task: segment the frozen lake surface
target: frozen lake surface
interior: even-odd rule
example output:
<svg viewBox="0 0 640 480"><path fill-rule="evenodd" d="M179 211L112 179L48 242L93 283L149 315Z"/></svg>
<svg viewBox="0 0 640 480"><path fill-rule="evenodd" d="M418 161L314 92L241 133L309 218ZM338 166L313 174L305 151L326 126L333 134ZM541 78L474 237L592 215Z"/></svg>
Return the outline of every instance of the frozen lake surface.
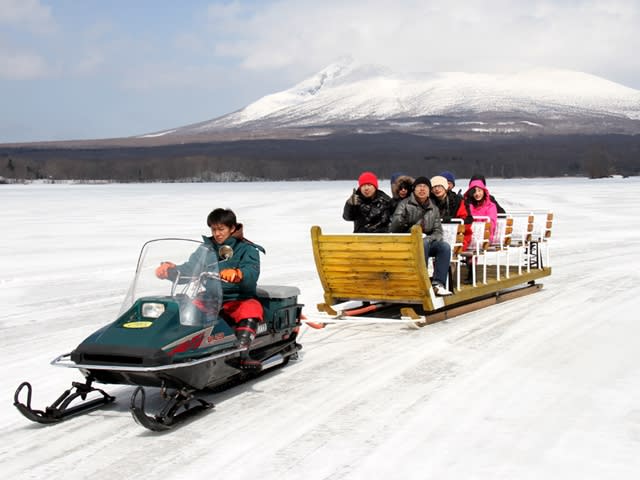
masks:
<svg viewBox="0 0 640 480"><path fill-rule="evenodd" d="M205 218L214 207L231 207L244 225L245 237L266 247L260 283L298 286L307 312L324 299L312 255L309 230L316 223L326 232L351 232L351 224L341 219L342 207L355 182L83 185L0 185L0 332L4 346L4 365L0 383L2 392L0 461L4 478L97 479L126 478L201 479L423 479L427 478L538 479L635 479L640 471L640 324L637 320L640 235L634 212L640 211L640 178L596 180L578 179L489 180L489 188L507 210L550 209L556 214L551 249L553 271L541 292L417 330L396 326L332 326L323 330L301 329L301 360L251 382L206 397L217 405L214 411L168 434L153 434L134 423L127 407L133 386L106 386L118 399L114 405L48 428L29 423L12 405L14 389L26 379L34 385L33 407L44 408L81 375L75 370L49 366L55 356L70 351L91 332L114 319L134 271L140 247L148 239L167 236L195 238L208 233ZM380 184L388 192L388 180Z"/></svg>

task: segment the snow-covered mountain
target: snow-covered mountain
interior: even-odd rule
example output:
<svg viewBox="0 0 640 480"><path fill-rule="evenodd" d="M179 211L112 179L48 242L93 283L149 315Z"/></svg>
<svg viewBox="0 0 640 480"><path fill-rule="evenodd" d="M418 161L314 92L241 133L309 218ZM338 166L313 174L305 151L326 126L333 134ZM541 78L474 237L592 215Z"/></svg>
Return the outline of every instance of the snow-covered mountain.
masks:
<svg viewBox="0 0 640 480"><path fill-rule="evenodd" d="M640 133L640 91L585 73L556 69L536 69L510 74L488 74L455 72L398 74L382 66L360 65L350 60L333 64L289 89L265 96L242 109L215 119L153 135L194 135L225 131L249 131L257 132L298 131L307 135L322 135L347 131L365 133L375 133L383 131L405 131L448 134L465 132L482 133Z"/></svg>

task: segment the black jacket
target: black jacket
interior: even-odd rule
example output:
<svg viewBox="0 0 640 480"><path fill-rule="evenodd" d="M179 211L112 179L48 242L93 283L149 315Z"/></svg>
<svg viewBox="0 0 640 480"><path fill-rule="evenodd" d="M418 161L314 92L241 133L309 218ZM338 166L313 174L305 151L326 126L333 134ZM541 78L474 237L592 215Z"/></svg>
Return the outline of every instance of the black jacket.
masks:
<svg viewBox="0 0 640 480"><path fill-rule="evenodd" d="M440 212L442 223L450 223L453 218L458 218L459 211L463 198L450 190L442 201L435 196L431 194L430 199L438 208Z"/></svg>
<svg viewBox="0 0 640 480"><path fill-rule="evenodd" d="M369 199L363 196L358 189L346 202L343 211L343 220L354 221L354 233L387 233L391 215L391 199L384 191L377 190L373 197Z"/></svg>

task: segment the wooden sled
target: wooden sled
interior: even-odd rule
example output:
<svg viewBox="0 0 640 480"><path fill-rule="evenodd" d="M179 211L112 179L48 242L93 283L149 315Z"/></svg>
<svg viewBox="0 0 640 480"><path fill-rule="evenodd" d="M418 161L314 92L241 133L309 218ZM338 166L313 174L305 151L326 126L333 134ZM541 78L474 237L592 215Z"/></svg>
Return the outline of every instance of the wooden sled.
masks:
<svg viewBox="0 0 640 480"><path fill-rule="evenodd" d="M524 269L515 265L487 266L486 282L481 282L474 285L463 285L453 290L453 295L442 297L435 296L429 277L423 249L423 236L419 226L414 226L409 234L323 234L320 227L312 226L311 235L316 268L324 290L324 303L318 304L318 313L307 315L307 323L318 328L330 323L393 323L423 326L447 319L501 302L536 292L543 286L535 281L551 274L551 268L539 261L536 268ZM495 268L509 269L509 276L499 275ZM453 262L452 267L459 268L460 262Z"/></svg>

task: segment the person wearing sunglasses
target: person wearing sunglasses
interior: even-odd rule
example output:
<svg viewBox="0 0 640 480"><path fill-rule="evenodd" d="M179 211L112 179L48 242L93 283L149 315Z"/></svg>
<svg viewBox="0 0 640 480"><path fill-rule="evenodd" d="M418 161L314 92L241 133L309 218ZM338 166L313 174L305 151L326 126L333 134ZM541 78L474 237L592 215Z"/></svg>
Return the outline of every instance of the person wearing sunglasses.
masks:
<svg viewBox="0 0 640 480"><path fill-rule="evenodd" d="M414 181L413 177L406 175L401 175L396 178L392 184L391 189L392 196L391 205L391 211L393 215L393 213L400 202L411 194L412 190L412 186Z"/></svg>

